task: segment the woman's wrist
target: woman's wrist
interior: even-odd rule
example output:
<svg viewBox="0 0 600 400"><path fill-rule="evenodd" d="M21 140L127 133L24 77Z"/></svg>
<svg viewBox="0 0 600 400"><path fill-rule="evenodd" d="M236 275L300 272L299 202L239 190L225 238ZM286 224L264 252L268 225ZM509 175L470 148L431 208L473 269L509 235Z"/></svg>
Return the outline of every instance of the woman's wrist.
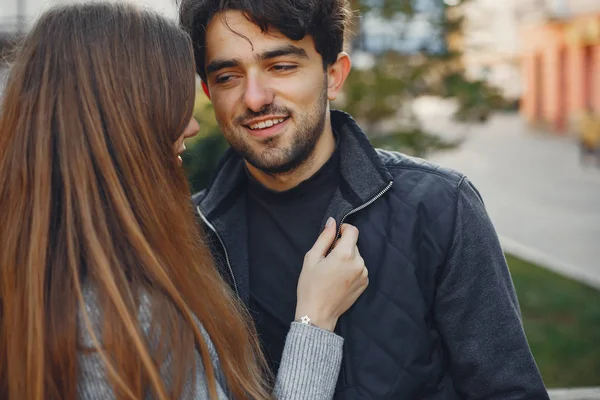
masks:
<svg viewBox="0 0 600 400"><path fill-rule="evenodd" d="M295 322L302 323L315 326L321 329L333 332L337 323L338 318L328 317L324 317L319 314L315 312L311 313L310 311L306 310L301 311L299 308L296 312Z"/></svg>

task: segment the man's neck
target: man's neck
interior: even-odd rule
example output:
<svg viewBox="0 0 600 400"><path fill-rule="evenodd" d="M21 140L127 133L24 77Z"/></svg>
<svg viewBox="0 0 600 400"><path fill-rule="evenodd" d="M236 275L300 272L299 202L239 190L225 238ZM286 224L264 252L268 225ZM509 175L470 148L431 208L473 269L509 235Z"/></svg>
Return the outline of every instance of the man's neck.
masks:
<svg viewBox="0 0 600 400"><path fill-rule="evenodd" d="M291 189L313 176L329 160L335 149L335 139L329 122L325 128L325 130L317 142L313 152L305 162L291 172L279 174L269 174L257 168L246 162L248 170L254 179L269 189L280 192Z"/></svg>

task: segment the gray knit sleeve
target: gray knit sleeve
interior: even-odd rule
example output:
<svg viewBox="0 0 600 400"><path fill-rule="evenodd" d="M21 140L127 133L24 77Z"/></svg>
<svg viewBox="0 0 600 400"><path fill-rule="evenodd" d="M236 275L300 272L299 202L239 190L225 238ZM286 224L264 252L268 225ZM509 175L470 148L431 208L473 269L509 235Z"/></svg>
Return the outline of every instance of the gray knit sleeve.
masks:
<svg viewBox="0 0 600 400"><path fill-rule="evenodd" d="M332 399L340 369L342 356L343 339L335 334L315 327L297 323L292 323L286 342L274 390L275 397L279 400L328 400ZM115 399L115 394L107 376L106 367L98 352L80 352L78 359L78 380L77 384L78 400L106 400ZM182 400L209 400L208 391L208 384L200 354L196 352L196 374L185 384ZM103 343L100 329L101 313L95 291L85 286L84 291L86 311L100 343ZM219 358L207 332L203 329L217 378L217 399L222 400L231 399L221 367ZM78 325L80 344L87 348L96 348L95 344L85 326L82 310L78 314ZM148 333L151 319L147 297L143 295L140 307L140 322L144 332ZM168 362L161 367L161 373L168 387L170 381Z"/></svg>
<svg viewBox="0 0 600 400"><path fill-rule="evenodd" d="M287 337L279 370L276 381L274 395L279 400L329 400L333 398L334 393L341 365L343 345L343 338L335 334L316 327L293 322Z"/></svg>

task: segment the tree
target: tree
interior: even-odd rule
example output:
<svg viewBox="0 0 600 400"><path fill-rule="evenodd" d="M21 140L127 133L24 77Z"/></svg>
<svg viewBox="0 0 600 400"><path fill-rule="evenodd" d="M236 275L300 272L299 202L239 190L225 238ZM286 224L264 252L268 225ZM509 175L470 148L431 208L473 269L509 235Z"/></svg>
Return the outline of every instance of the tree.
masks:
<svg viewBox="0 0 600 400"><path fill-rule="evenodd" d="M446 142L433 133L424 130L412 107L414 100L423 95L433 95L457 99L459 105L456 117L462 121L484 121L493 110L503 106L503 102L497 91L480 81L473 82L466 79L460 65L460 50L448 44L450 38L460 36L462 21L458 6L449 6L440 0L352 0L352 8L358 11L353 22L354 35L348 39L348 47L353 57L366 56L370 61L369 65L358 66L352 70L344 87L344 94L332 106L350 113L364 129L375 146L396 150L421 157L426 156L430 151L457 146L459 142ZM210 108L203 95L199 95L201 107L197 108L196 116L206 131L200 140L196 140L184 160L193 188L197 190L207 184L209 171L215 166L219 156L226 146L217 129ZM383 24L393 24L397 29L384 37L392 42L382 48L370 49L368 42L370 28L361 15L375 18ZM415 27L428 29L424 35L415 35Z"/></svg>
<svg viewBox="0 0 600 400"><path fill-rule="evenodd" d="M499 91L482 81L471 81L466 78L461 64L460 41L458 46L452 44L461 36L463 19L461 6L469 0L447 1L451 6L440 0L352 0L353 7L361 11L362 15L375 15L382 25L393 24L397 31L391 45L374 52L365 41L364 30L369 28L365 19L357 18L354 29L356 34L351 50L357 55L367 51L372 59L368 68L355 69L350 75L345 85L345 97L339 107L345 109L364 127L374 145L422 157L434 150L449 148L459 145L459 141L446 142L434 133L424 130L412 107L415 100L421 96L430 95L456 99L458 107L454 118L462 122L473 123L484 122L494 110L506 107Z"/></svg>

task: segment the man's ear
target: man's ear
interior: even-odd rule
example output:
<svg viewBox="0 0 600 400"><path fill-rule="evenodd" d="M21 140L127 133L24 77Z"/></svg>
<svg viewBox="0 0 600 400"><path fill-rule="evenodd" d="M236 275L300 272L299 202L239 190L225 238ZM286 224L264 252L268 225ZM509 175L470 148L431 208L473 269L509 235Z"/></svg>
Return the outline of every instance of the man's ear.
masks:
<svg viewBox="0 0 600 400"><path fill-rule="evenodd" d="M328 77L328 98L331 102L336 99L343 86L344 83L351 69L351 61L349 56L346 52L341 52L338 56L337 60L332 64L328 67L327 71Z"/></svg>
<svg viewBox="0 0 600 400"><path fill-rule="evenodd" d="M203 91L208 98L211 99L210 92L207 85L204 81L201 81L201 84Z"/></svg>

